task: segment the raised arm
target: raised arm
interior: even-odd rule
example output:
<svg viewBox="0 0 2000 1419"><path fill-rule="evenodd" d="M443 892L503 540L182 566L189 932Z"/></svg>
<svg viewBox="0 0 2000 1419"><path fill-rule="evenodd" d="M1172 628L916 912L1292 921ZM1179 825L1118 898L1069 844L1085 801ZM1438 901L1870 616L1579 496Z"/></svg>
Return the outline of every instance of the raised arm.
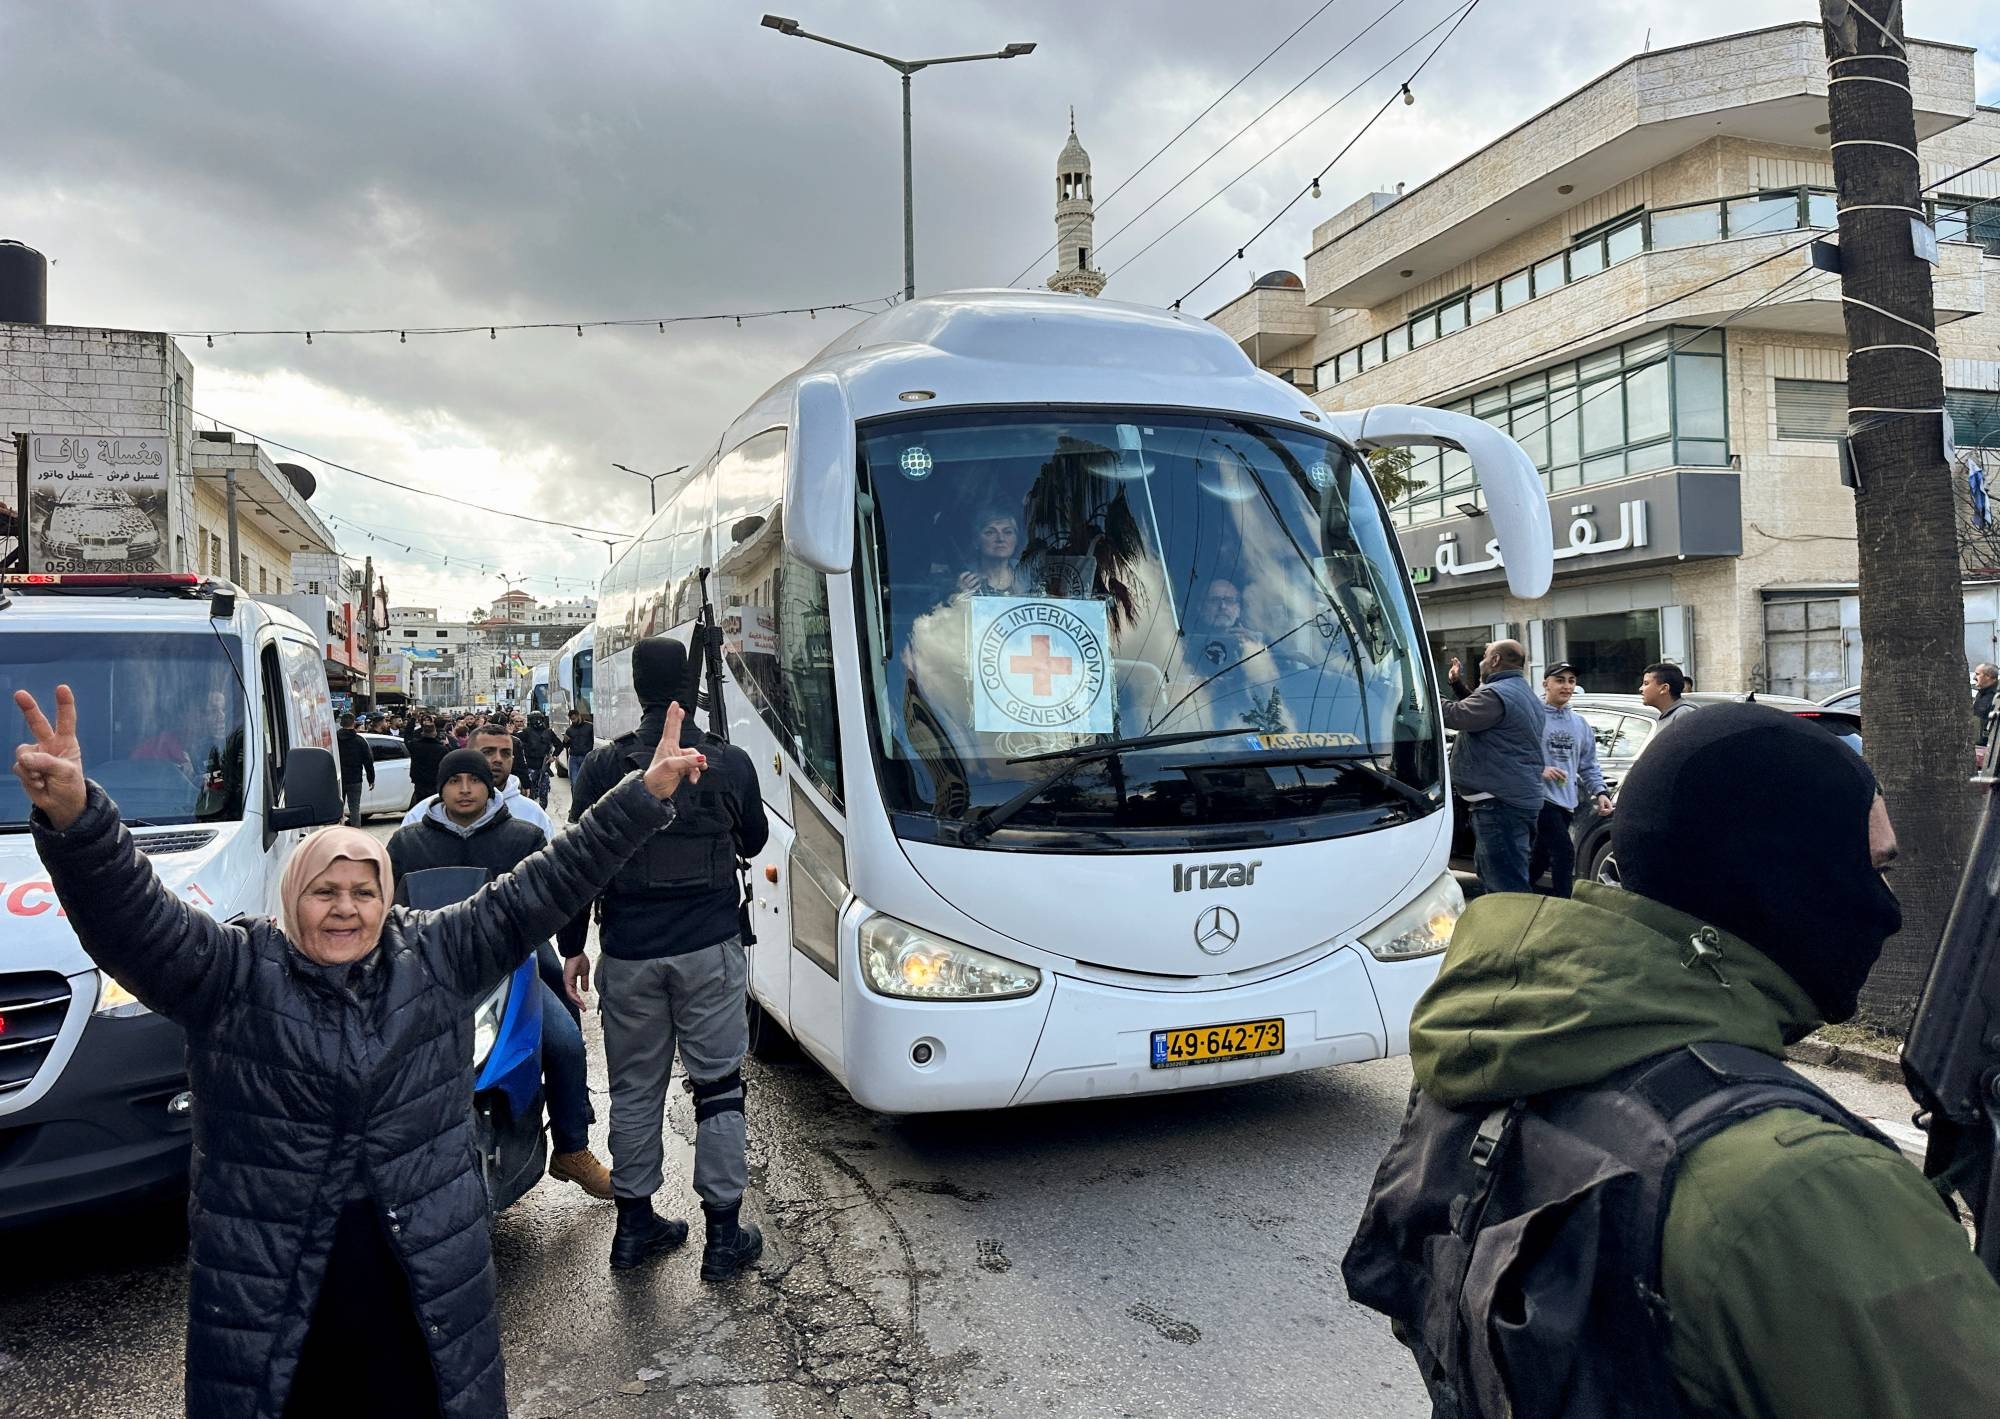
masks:
<svg viewBox="0 0 2000 1419"><path fill-rule="evenodd" d="M645 774L630 774L559 837L464 902L430 915L421 943L435 977L470 999L487 992L560 927L583 911L605 888L622 865L675 816L670 796L683 780L697 781L707 761L698 751L679 746L680 707L675 705L668 713L667 729Z"/></svg>
<svg viewBox="0 0 2000 1419"><path fill-rule="evenodd" d="M33 740L17 748L14 768L36 810L31 820L34 842L69 922L87 954L153 1011L197 1033L215 1019L250 957L243 929L220 924L174 895L161 882L120 821L115 805L100 787L84 778L73 695L67 685L58 687L53 727L28 691L14 695Z"/></svg>

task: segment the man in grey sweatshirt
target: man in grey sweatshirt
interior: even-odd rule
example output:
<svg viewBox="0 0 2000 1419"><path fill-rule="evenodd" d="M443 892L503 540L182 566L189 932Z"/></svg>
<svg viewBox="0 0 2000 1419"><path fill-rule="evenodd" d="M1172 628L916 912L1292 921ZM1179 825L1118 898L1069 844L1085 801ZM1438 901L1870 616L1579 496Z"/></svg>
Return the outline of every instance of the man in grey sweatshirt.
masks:
<svg viewBox="0 0 2000 1419"><path fill-rule="evenodd" d="M1550 872L1553 896L1570 897L1574 875L1574 846L1570 827L1579 803L1579 789L1590 794L1600 817L1614 811L1597 758L1594 733L1582 716L1568 705L1578 686L1575 668L1562 661L1546 671L1543 680L1544 718L1542 729L1545 766L1542 774L1544 798L1537 823L1530 865L1529 881L1537 881L1544 869Z"/></svg>

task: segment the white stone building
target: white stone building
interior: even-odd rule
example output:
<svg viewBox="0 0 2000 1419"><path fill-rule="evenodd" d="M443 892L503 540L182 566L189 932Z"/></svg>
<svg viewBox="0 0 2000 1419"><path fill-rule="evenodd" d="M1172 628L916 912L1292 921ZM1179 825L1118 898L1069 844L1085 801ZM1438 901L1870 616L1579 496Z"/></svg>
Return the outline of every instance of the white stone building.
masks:
<svg viewBox="0 0 2000 1419"><path fill-rule="evenodd" d="M1407 194L1366 195L1316 228L1302 280L1274 272L1210 317L1260 363L1332 410L1407 402L1464 410L1511 432L1544 472L1559 556L1552 592L1535 603L1512 598L1498 569L1478 567L1491 529L1467 458L1420 450L1391 509L1437 656L1475 660L1483 643L1501 634L1524 638L1536 667L1566 658L1591 690L1631 691L1648 661L1679 659L1706 689L1757 689L1819 697L1860 679L1854 500L1839 480L1837 447L1846 422L1845 349L1838 277L1812 271L1804 240L1836 226L1821 31L1802 22L1635 56ZM1938 333L1960 445L2000 444L2000 166L1956 176L1926 195L1941 254L1933 276ZM1974 102L1973 51L1960 45L1910 42L1924 182L1933 183L2000 150L2000 111ZM1965 646L1969 661L1997 660L1995 586L1968 585Z"/></svg>

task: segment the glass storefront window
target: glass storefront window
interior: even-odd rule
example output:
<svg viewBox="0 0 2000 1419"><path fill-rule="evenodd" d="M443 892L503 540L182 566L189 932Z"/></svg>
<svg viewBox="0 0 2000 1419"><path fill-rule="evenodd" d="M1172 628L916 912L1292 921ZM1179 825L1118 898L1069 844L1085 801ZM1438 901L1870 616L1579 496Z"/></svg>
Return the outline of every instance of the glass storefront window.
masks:
<svg viewBox="0 0 2000 1419"><path fill-rule="evenodd" d="M1661 659L1661 613L1654 609L1568 617L1555 623L1558 652L1577 669L1579 682L1597 693L1631 693L1636 691L1646 666Z"/></svg>
<svg viewBox="0 0 2000 1419"><path fill-rule="evenodd" d="M1668 437L1672 430L1669 394L1669 370L1666 361L1660 360L1627 373L1626 379L1626 438L1633 443Z"/></svg>

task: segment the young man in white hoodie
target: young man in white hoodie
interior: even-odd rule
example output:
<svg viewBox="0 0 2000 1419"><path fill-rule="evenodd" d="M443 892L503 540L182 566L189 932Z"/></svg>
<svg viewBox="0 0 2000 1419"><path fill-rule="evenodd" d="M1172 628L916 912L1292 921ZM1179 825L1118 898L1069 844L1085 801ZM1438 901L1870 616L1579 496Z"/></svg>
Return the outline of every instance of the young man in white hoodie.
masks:
<svg viewBox="0 0 2000 1419"><path fill-rule="evenodd" d="M476 729L468 739L467 748L476 749L485 757L499 791L498 798L513 818L535 824L542 832L546 842L554 837L553 825L546 813L533 799L524 793L519 779L513 775L515 741L511 731L505 725L487 724ZM433 796L420 800L411 807L402 821L403 827L420 822L437 799Z"/></svg>
<svg viewBox="0 0 2000 1419"><path fill-rule="evenodd" d="M1546 868L1550 873L1553 895L1566 898L1572 894L1574 874L1574 847L1570 826L1579 802L1579 786L1591 794L1600 817L1614 811L1597 759L1594 734L1587 721L1568 705L1578 686L1574 666L1560 661L1544 675L1543 778L1544 799L1533 840L1529 876L1532 885Z"/></svg>

